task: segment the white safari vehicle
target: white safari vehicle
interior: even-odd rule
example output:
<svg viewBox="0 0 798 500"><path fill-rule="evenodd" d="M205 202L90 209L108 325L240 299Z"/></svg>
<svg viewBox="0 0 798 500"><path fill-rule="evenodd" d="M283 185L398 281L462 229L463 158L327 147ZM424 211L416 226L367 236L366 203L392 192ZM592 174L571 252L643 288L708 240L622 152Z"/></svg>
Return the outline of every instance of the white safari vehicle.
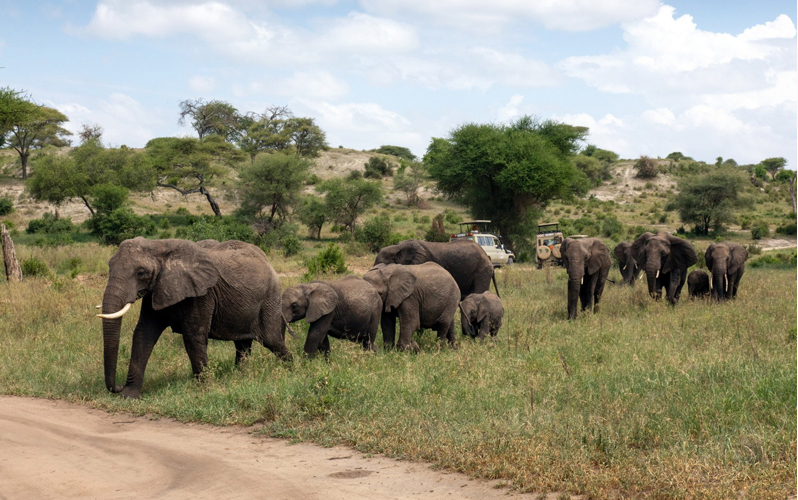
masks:
<svg viewBox="0 0 798 500"><path fill-rule="evenodd" d="M500 237L494 234L490 230L491 220L476 220L474 221L466 221L459 223L460 229L459 233L450 235L450 241L463 238L475 241L479 244L489 257L494 267L499 267L512 264L515 259L515 255L509 250L505 249L504 245Z"/></svg>

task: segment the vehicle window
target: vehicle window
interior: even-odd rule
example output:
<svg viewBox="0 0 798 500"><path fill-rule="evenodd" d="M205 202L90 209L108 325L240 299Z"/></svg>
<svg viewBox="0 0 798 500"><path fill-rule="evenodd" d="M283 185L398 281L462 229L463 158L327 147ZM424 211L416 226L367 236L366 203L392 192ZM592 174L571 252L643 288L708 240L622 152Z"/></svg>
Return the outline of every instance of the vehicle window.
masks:
<svg viewBox="0 0 798 500"><path fill-rule="evenodd" d="M490 240L488 237L482 236L478 236L478 241L481 246L490 246L491 244Z"/></svg>
<svg viewBox="0 0 798 500"><path fill-rule="evenodd" d="M500 248L501 246L501 244L498 238L493 238L493 243L496 248Z"/></svg>

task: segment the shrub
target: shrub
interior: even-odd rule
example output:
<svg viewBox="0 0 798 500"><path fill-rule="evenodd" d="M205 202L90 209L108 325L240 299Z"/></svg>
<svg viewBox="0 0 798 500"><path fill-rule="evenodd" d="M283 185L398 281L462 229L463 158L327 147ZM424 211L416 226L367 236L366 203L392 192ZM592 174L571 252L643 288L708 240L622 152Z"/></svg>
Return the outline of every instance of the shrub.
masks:
<svg viewBox="0 0 798 500"><path fill-rule="evenodd" d="M14 208L12 199L8 197L2 197L0 200L0 216L7 215L13 212Z"/></svg>
<svg viewBox="0 0 798 500"><path fill-rule="evenodd" d="M754 224L751 229L751 233L752 239L757 240L761 239L765 237L769 236L770 232L769 231L769 226L764 222L759 222Z"/></svg>
<svg viewBox="0 0 798 500"><path fill-rule="evenodd" d="M796 265L796 254L779 252L775 254L771 252L752 261L749 265L751 268L770 267L775 267L794 268Z"/></svg>
<svg viewBox="0 0 798 500"><path fill-rule="evenodd" d="M365 166L365 170L364 177L379 179L385 176L391 176L393 173L393 169L390 163L386 159L375 156L371 156Z"/></svg>
<svg viewBox="0 0 798 500"><path fill-rule="evenodd" d="M364 223L362 227L358 227L355 232L355 240L361 243L365 243L371 251L375 253L389 244L392 234L393 226L388 216L377 216Z"/></svg>
<svg viewBox="0 0 798 500"><path fill-rule="evenodd" d="M125 240L141 236L153 235L156 231L155 223L148 217L137 216L129 207L122 207L114 210L109 213L98 213L87 222L93 234L98 236L103 244L110 245L117 245Z"/></svg>
<svg viewBox="0 0 798 500"><path fill-rule="evenodd" d="M656 160L647 156L642 156L635 162L634 167L638 172L636 177L647 179L655 178L659 173L659 168Z"/></svg>
<svg viewBox="0 0 798 500"><path fill-rule="evenodd" d="M346 267L343 253L338 245L331 241L326 248L314 257L307 259L305 263L308 268L308 272L303 277L304 280L309 281L313 279L318 275L331 273L342 274L348 271Z"/></svg>
<svg viewBox="0 0 798 500"><path fill-rule="evenodd" d="M285 257L289 257L298 254L302 247L300 240L294 235L290 235L283 238L280 242L283 249L283 253Z"/></svg>
<svg viewBox="0 0 798 500"><path fill-rule="evenodd" d="M57 233L53 234L39 235L32 243L33 246L53 248L61 246L67 246L73 244L73 240L69 234Z"/></svg>
<svg viewBox="0 0 798 500"><path fill-rule="evenodd" d="M51 213L44 213L41 219L34 219L29 222L26 232L30 234L43 233L59 233L72 231L75 228L70 218L62 218L56 219L55 215Z"/></svg>
<svg viewBox="0 0 798 500"><path fill-rule="evenodd" d="M792 220L781 225L776 228L776 233L778 234L795 236L797 232L796 229L796 220Z"/></svg>
<svg viewBox="0 0 798 500"><path fill-rule="evenodd" d="M750 255L758 255L762 254L762 248L754 244L751 244L745 247L749 254Z"/></svg>
<svg viewBox="0 0 798 500"><path fill-rule="evenodd" d="M610 237L615 234L620 234L623 230L623 225L613 214L604 218L601 225L601 234L605 237Z"/></svg>
<svg viewBox="0 0 798 500"><path fill-rule="evenodd" d="M251 243L256 243L257 238L255 233L249 225L238 221L229 217L217 217L203 216L192 220L188 226L183 228L178 228L176 232L176 237L187 239L194 241L200 241L206 239L214 239L220 242L231 240L238 240Z"/></svg>
<svg viewBox="0 0 798 500"><path fill-rule="evenodd" d="M445 221L451 224L456 224L462 221L462 217L453 210L451 209L446 209L444 212Z"/></svg>
<svg viewBox="0 0 798 500"><path fill-rule="evenodd" d="M20 265L23 276L50 276L51 271L45 262L34 256L28 259L23 259Z"/></svg>

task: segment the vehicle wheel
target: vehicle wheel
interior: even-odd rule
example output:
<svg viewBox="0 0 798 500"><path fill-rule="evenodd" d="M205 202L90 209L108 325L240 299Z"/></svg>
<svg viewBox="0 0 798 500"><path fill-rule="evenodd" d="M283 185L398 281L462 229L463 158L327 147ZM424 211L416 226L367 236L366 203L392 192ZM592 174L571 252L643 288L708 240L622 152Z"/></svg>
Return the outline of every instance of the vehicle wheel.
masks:
<svg viewBox="0 0 798 500"><path fill-rule="evenodd" d="M508 266L513 264L513 260L512 257L508 257L508 259L506 265L508 265Z"/></svg>

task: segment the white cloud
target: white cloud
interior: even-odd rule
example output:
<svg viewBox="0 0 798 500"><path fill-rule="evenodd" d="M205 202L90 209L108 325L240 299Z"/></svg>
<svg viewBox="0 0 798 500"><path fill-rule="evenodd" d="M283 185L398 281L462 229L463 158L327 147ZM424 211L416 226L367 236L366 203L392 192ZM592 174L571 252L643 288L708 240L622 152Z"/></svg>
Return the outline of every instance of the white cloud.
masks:
<svg viewBox="0 0 798 500"><path fill-rule="evenodd" d="M507 122L520 115L519 109L518 109L522 102L523 102L524 96L520 95L513 95L508 103L504 106L499 109L497 115L497 120L500 122Z"/></svg>
<svg viewBox="0 0 798 500"><path fill-rule="evenodd" d="M419 47L420 42L414 28L408 25L358 12L350 12L347 17L332 20L331 25L319 39L320 48L327 52L368 53L393 53L410 51Z"/></svg>
<svg viewBox="0 0 798 500"><path fill-rule="evenodd" d="M796 37L796 29L791 19L787 15L781 14L772 22L768 22L763 25L757 25L751 28L746 29L739 37L741 39L751 41L780 38L790 39Z"/></svg>
<svg viewBox="0 0 798 500"><path fill-rule="evenodd" d="M236 88L236 94L240 96L254 94L263 94L285 96L292 98L321 99L326 100L342 98L349 92L349 85L343 80L326 71L321 70L297 71L291 77L280 79L268 78L260 79L245 88Z"/></svg>
<svg viewBox="0 0 798 500"><path fill-rule="evenodd" d="M214 77L194 76L189 81L189 88L196 92L205 93L213 91L216 87L216 83Z"/></svg>
<svg viewBox="0 0 798 500"><path fill-rule="evenodd" d="M366 10L386 15L400 15L411 16L418 20L430 21L455 27L478 33L494 32L509 24L531 22L542 24L545 28L569 31L585 31L642 18L655 12L659 4L659 0L641 0L634 2L619 0L606 0L599 2L588 0L531 1L527 0L495 0L488 2L481 0L444 0L440 1L418 0L361 0L361 4Z"/></svg>
<svg viewBox="0 0 798 500"><path fill-rule="evenodd" d="M673 112L667 108L658 108L656 109L650 109L643 112L642 117L646 121L653 124L672 125L675 121L676 118Z"/></svg>
<svg viewBox="0 0 798 500"><path fill-rule="evenodd" d="M697 129L708 129L726 133L736 133L742 131L745 127L744 123L732 114L726 111L704 105L698 105L688 109L680 115L676 125L676 130Z"/></svg>
<svg viewBox="0 0 798 500"><path fill-rule="evenodd" d="M127 145L133 147L142 147L151 139L157 135L154 130L165 122L158 112L147 110L136 100L126 94L114 93L105 98L89 104L72 103L54 104L51 105L66 115L71 120L64 126L76 135L83 124L99 124L104 130L102 139L104 143L112 146Z"/></svg>

